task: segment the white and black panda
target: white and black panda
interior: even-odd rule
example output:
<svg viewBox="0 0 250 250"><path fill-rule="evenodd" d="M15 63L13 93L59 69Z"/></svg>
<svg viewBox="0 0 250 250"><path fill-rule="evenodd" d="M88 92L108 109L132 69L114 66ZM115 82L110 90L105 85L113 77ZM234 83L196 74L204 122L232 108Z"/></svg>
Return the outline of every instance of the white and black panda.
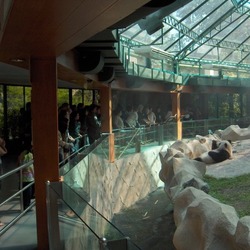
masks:
<svg viewBox="0 0 250 250"><path fill-rule="evenodd" d="M198 157L194 159L194 160L206 163L207 164L217 163L231 158L232 156L232 145L229 141L223 140L225 141L221 141L216 145L219 147L215 148L217 149L211 150L202 154Z"/></svg>

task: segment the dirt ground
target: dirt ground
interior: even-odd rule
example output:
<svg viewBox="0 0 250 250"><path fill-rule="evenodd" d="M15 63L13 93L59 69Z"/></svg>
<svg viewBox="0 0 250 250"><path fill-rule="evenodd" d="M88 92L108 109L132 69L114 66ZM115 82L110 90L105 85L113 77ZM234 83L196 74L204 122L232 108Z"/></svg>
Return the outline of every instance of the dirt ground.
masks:
<svg viewBox="0 0 250 250"><path fill-rule="evenodd" d="M163 188L159 188L150 194L142 200L141 200L128 209L124 210L123 212L118 214L113 218L113 222L115 225L119 225L119 229L126 235L130 237L133 242L142 250L175 250L172 241L175 230L175 224L173 218L173 213L172 204L169 200Z"/></svg>
<svg viewBox="0 0 250 250"><path fill-rule="evenodd" d="M126 235L130 237L133 242L142 250L174 250L175 248L172 241L175 230L176 229L173 217L173 206L163 188L158 188L156 191L150 194L142 200L138 202L131 207L116 215L113 221L115 225L119 225L119 229ZM250 173L250 140L246 140L242 141L236 142L233 145L233 155L232 159L219 163L207 166L207 170L206 174L220 178L228 178L245 174Z"/></svg>

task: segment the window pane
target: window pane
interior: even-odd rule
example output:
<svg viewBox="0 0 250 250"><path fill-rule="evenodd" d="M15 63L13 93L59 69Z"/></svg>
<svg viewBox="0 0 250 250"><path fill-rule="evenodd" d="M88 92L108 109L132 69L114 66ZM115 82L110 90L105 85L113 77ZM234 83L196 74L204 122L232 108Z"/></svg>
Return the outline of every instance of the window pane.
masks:
<svg viewBox="0 0 250 250"><path fill-rule="evenodd" d="M72 103L73 105L77 105L78 103L82 103L83 101L83 94L81 89L73 89L72 92Z"/></svg>
<svg viewBox="0 0 250 250"><path fill-rule="evenodd" d="M85 106L90 105L93 103L93 94L92 90L84 90L84 104Z"/></svg>
<svg viewBox="0 0 250 250"><path fill-rule="evenodd" d="M19 135L18 126L17 126L19 119L20 113L20 109L24 107L24 96L23 89L25 88L18 86L8 86L7 89L7 126L9 130L8 132L9 136L9 139L13 139L18 137Z"/></svg>
<svg viewBox="0 0 250 250"><path fill-rule="evenodd" d="M58 107L59 107L64 103L69 103L69 90L67 89L58 89L58 93L57 91L58 97L57 96L58 100Z"/></svg>

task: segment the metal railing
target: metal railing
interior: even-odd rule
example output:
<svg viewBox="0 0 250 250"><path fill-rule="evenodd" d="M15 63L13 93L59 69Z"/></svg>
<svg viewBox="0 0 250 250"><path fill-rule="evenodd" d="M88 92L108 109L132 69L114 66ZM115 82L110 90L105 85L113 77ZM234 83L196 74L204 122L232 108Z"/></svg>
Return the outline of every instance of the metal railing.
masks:
<svg viewBox="0 0 250 250"><path fill-rule="evenodd" d="M27 167L34 163L31 161L3 174L0 176L1 190L2 196L1 194L0 212L5 216L4 225L0 229L0 236L4 233L12 226L28 211L35 205L35 200L32 200L30 206L24 209L23 204L23 192L28 188L35 184L32 182L23 188L22 175L22 170ZM8 190L6 193L5 185L7 189L9 185L8 183L13 181L17 184L16 189L12 190Z"/></svg>
<svg viewBox="0 0 250 250"><path fill-rule="evenodd" d="M118 130L119 129L114 130L115 138L115 158L119 159L129 154L137 153L145 150L151 146L158 146L166 144L173 141L177 140L177 123L173 121L148 127L146 126L142 126L138 128L133 129L129 128ZM220 118L208 119L200 120L196 120L182 121L182 139L190 139L195 138L196 135L200 135L205 136L212 132L219 130L223 130L232 125L237 125L242 128L248 127L250 123L250 117L233 118L224 117Z"/></svg>

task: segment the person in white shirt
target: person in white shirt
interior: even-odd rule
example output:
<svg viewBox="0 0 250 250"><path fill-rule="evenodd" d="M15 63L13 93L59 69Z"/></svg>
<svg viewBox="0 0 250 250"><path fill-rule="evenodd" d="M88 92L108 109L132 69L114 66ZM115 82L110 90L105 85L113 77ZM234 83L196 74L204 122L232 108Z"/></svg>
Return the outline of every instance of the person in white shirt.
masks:
<svg viewBox="0 0 250 250"><path fill-rule="evenodd" d="M121 117L122 113L121 110L116 110L114 113L113 119L113 123L114 129L123 129L124 127L124 123L122 118Z"/></svg>
<svg viewBox="0 0 250 250"><path fill-rule="evenodd" d="M145 120L144 120L147 125L150 126L155 125L156 123L156 116L151 107L147 107L146 110L146 116Z"/></svg>
<svg viewBox="0 0 250 250"><path fill-rule="evenodd" d="M130 106L128 109L128 113L127 115L126 122L128 126L128 127L132 128L136 128L138 123L138 114L136 110L132 107Z"/></svg>

